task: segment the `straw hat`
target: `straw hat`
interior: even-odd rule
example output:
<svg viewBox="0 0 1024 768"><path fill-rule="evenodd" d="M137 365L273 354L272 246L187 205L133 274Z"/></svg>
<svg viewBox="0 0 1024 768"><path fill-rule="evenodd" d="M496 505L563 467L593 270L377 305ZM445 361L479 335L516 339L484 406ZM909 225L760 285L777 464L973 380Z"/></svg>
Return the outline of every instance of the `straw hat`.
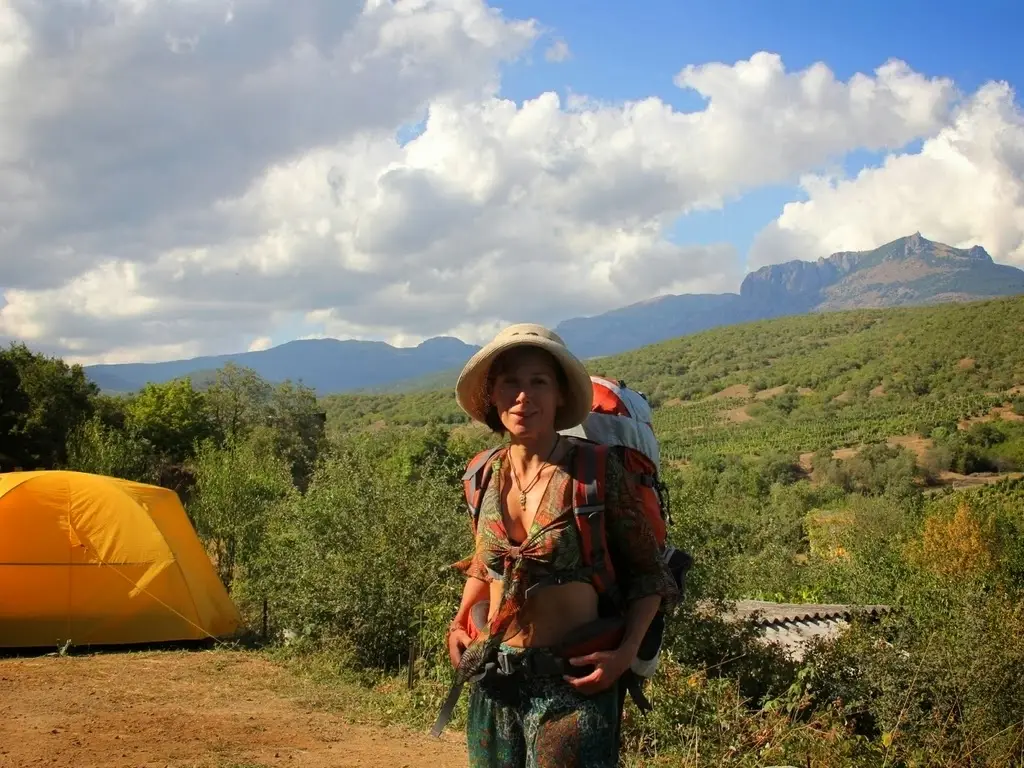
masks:
<svg viewBox="0 0 1024 768"><path fill-rule="evenodd" d="M562 367L568 384L567 390L564 394L565 405L556 413L554 428L558 431L571 428L583 422L591 411L593 400L593 384L585 367L568 349L561 338L554 332L540 325L524 323L507 327L472 357L463 369L456 385L456 398L459 405L470 417L483 424L489 405L487 386L488 372L493 362L500 354L516 347L533 346L549 352Z"/></svg>

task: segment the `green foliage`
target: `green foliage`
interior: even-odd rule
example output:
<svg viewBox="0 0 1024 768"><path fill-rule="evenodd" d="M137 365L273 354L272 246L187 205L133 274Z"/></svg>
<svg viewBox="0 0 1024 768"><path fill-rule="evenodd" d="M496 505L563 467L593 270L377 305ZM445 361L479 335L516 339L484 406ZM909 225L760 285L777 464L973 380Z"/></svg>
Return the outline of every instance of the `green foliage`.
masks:
<svg viewBox="0 0 1024 768"><path fill-rule="evenodd" d="M297 490L304 489L326 444L325 416L310 388L288 382L272 386L250 370L231 365L210 374L211 384L204 390L195 389L188 378L149 386L134 395L118 398L99 396L93 403L98 425L73 436L76 451L67 466L106 473L150 478L159 483L168 473L186 478L175 490L189 492L188 467L196 457L197 446L205 441L216 447L236 446L254 439L273 461L283 461ZM117 453L134 454L133 468L122 468L112 456Z"/></svg>
<svg viewBox="0 0 1024 768"><path fill-rule="evenodd" d="M269 403L266 421L274 436L273 447L275 455L280 456L290 467L293 480L300 489L305 488L314 470L318 458L326 443L326 414L320 410L314 392L307 387L295 385L290 382L284 382L276 387Z"/></svg>
<svg viewBox="0 0 1024 768"><path fill-rule="evenodd" d="M4 463L28 469L47 468L59 465L65 461L68 436L92 415L92 400L99 390L87 379L81 366L66 364L63 360L31 352L24 344L13 344L0 354L0 383L0 422L6 429L3 449Z"/></svg>
<svg viewBox="0 0 1024 768"><path fill-rule="evenodd" d="M455 403L452 389L447 388L436 392L419 392L408 394L353 394L329 395L322 399L327 415L330 433L337 436L372 427L391 426L410 426L417 427L435 423L451 425L465 424L469 419Z"/></svg>
<svg viewBox="0 0 1024 768"><path fill-rule="evenodd" d="M808 658L808 688L815 701L840 701L848 722L860 733L883 746L888 763L896 765L1016 765L1021 755L1021 724L1024 720L1024 617L1021 606L1002 595L982 592L970 585L948 582L940 586L922 581L911 592L915 598L877 627L859 625L831 646L825 646Z"/></svg>
<svg viewBox="0 0 1024 768"><path fill-rule="evenodd" d="M269 522L276 507L294 495L290 472L287 465L270 450L272 435L254 431L248 438L231 440L224 449L209 440L200 447L195 462L195 490L187 510L195 528L208 544L222 580L229 589L240 571L243 577L259 579L260 566L271 567L262 560Z"/></svg>
<svg viewBox="0 0 1024 768"><path fill-rule="evenodd" d="M274 386L262 378L253 370L230 363L213 373L212 381L203 393L217 433L229 442L246 439L257 428L268 427L273 431L273 455L284 458L290 468L294 482L300 489L306 486L324 444L326 429L326 414L321 411L313 391L307 387L288 382Z"/></svg>
<svg viewBox="0 0 1024 768"><path fill-rule="evenodd" d="M975 423L965 430L947 431L943 430L934 432L935 446L928 454L926 465L933 471L947 470L963 474L982 472L1006 472L1024 469L1024 425L1016 422L991 421Z"/></svg>
<svg viewBox="0 0 1024 768"><path fill-rule="evenodd" d="M812 545L804 580L814 586L816 598L822 602L857 604L891 603L899 597L908 566L902 549L917 533L922 512L902 499L889 496L864 496L853 494L811 511L805 519Z"/></svg>
<svg viewBox="0 0 1024 768"><path fill-rule="evenodd" d="M67 469L122 478L138 482L153 483L158 482L157 462L150 444L136 436L106 425L101 418L94 417L79 427L69 436L67 454Z"/></svg>
<svg viewBox="0 0 1024 768"><path fill-rule="evenodd" d="M448 616L438 616L444 627L460 587L445 566L462 557L471 543L469 524L463 514L458 488L450 480L442 463L425 458L414 474L403 480L395 475L394 456L382 456L381 447L367 440L340 445L331 458L320 465L306 494L293 500L275 515L263 543L264 581L255 587L270 595L275 630L289 629L308 642L321 643L340 637L353 649L357 663L369 667L393 667L408 656L409 644L419 638L426 612L439 605ZM440 640L435 630L432 641Z"/></svg>
<svg viewBox="0 0 1024 768"><path fill-rule="evenodd" d="M228 441L244 437L256 426L265 423L273 392L273 386L251 369L229 363L215 373L213 381L205 390L205 397L218 432Z"/></svg>
<svg viewBox="0 0 1024 768"><path fill-rule="evenodd" d="M0 469L16 466L21 463L26 452L19 439L18 434L28 413L30 404L28 396L21 387L21 381L18 368L11 356L6 353L0 354L0 434L7 436L0 450Z"/></svg>
<svg viewBox="0 0 1024 768"><path fill-rule="evenodd" d="M848 491L872 495L890 495L896 497L910 499L915 496L917 480L925 474L918 466L914 454L904 448L883 443L874 443L864 447L853 457L839 462L826 455L818 457L814 464L815 471L823 473L831 483L841 486Z"/></svg>
<svg viewBox="0 0 1024 768"><path fill-rule="evenodd" d="M663 407L655 412L654 427L663 443L663 455L673 460L692 460L697 454L754 455L769 453L794 454L822 449L882 442L891 436L912 434L922 421L952 421L981 414L1000 401L981 393L942 398L932 397L903 401L889 398L870 398L863 401L817 404L809 395L803 404L784 418L769 418L765 408L757 419L732 423L728 417L740 410L735 399L727 402L733 407L725 407L717 400ZM750 407L748 417L758 412Z"/></svg>
<svg viewBox="0 0 1024 768"><path fill-rule="evenodd" d="M132 437L143 440L154 446L172 462L182 463L194 454L196 444L216 435L216 428L204 395L193 388L190 380L186 378L160 384L149 384L126 404L126 427Z"/></svg>

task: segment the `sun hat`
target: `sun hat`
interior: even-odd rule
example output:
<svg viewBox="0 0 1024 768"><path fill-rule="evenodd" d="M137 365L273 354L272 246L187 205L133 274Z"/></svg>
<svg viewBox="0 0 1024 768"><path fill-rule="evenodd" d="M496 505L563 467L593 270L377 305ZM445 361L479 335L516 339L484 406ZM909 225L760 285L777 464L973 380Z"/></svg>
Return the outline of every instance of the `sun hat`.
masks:
<svg viewBox="0 0 1024 768"><path fill-rule="evenodd" d="M532 346L548 351L563 369L567 382L567 390L564 394L565 404L556 414L554 428L558 431L571 428L583 422L591 411L593 400L593 385L589 374L582 362L569 351L564 342L556 333L540 325L527 323L510 325L469 359L462 371L456 385L456 399L460 407L474 420L484 423L489 405L487 386L488 375L491 365L500 354L517 347Z"/></svg>

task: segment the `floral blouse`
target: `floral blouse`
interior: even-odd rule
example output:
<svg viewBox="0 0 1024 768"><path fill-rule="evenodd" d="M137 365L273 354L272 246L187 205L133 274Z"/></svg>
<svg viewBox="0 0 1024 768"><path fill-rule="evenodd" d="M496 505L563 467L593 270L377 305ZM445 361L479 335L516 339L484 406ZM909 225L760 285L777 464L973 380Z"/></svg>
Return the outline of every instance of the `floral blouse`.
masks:
<svg viewBox="0 0 1024 768"><path fill-rule="evenodd" d="M454 566L467 575L487 582L502 581L503 587L499 608L489 625L466 651L460 669L483 661L469 650L478 645L490 646L499 643L511 621L522 606L528 589L550 577L572 580L589 580L583 569L582 542L574 520L572 507L573 479L567 468L573 466L577 448L573 446L556 466L525 540L517 543L511 541L504 525L501 506L501 480L506 451L500 451L492 461L492 475L483 495L473 554ZM655 594L661 596L663 609L669 610L678 598L678 588L662 559L655 536L638 503L633 480L616 456L609 454L606 464L605 489L605 521L608 545L621 592L627 603Z"/></svg>

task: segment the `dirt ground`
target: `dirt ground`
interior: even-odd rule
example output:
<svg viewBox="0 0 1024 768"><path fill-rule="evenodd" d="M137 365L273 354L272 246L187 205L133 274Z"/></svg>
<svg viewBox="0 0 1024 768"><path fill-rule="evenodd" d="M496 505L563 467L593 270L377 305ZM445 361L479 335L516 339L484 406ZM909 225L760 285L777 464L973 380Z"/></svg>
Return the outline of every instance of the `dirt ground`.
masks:
<svg viewBox="0 0 1024 768"><path fill-rule="evenodd" d="M751 394L749 386L744 384L737 384L725 388L714 394L710 395L708 399L716 400L718 399L739 398L748 399Z"/></svg>
<svg viewBox="0 0 1024 768"><path fill-rule="evenodd" d="M167 651L0 659L0 767L49 766L84 768L267 768L281 766L320 768L339 766L424 766L443 768L466 765L465 748L459 733L446 732L440 739L398 728L376 728L348 723L341 714L305 708L295 694L295 676L253 652L213 651Z"/></svg>

